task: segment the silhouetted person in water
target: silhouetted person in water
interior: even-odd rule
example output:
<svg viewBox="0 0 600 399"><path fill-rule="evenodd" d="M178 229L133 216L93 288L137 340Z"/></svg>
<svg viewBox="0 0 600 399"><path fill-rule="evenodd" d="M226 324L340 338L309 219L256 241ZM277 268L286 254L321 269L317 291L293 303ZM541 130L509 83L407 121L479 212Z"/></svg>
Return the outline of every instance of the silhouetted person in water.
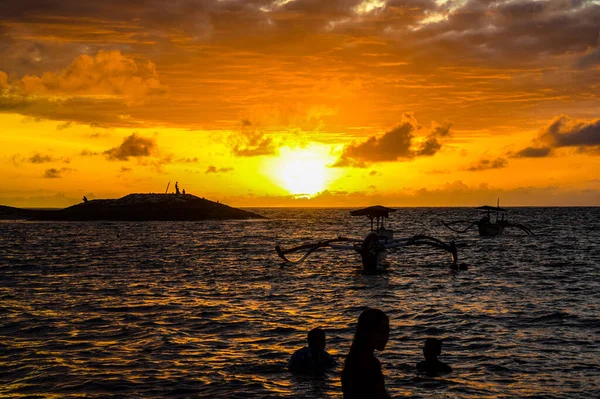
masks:
<svg viewBox="0 0 600 399"><path fill-rule="evenodd" d="M83 196L83 200L84 204L86 202L88 202L88 200L86 196Z"/></svg>
<svg viewBox="0 0 600 399"><path fill-rule="evenodd" d="M336 362L332 356L324 350L326 345L326 336L325 331L318 327L309 331L307 338L308 346L297 350L291 357L288 367L289 371L296 373L309 374L318 374L322 373L327 369L335 366Z"/></svg>
<svg viewBox="0 0 600 399"><path fill-rule="evenodd" d="M176 193L174 194L178 195L180 194L179 187L178 188L178 183L177 181L175 185Z"/></svg>
<svg viewBox="0 0 600 399"><path fill-rule="evenodd" d="M371 308L363 311L359 317L356 332L349 352L346 358L341 378L343 395L343 399L390 399L386 389L380 363L374 355L374 350L382 351L388 342L390 329L389 324L389 319L383 311Z"/></svg>
<svg viewBox="0 0 600 399"><path fill-rule="evenodd" d="M185 196L186 192L185 189L182 189L182 194L184 194Z"/></svg>
<svg viewBox="0 0 600 399"><path fill-rule="evenodd" d="M435 376L452 372L452 368L438 359L441 354L442 344L441 340L434 338L427 338L424 343L423 352L425 360L420 362L416 365L418 371L426 373L429 376Z"/></svg>

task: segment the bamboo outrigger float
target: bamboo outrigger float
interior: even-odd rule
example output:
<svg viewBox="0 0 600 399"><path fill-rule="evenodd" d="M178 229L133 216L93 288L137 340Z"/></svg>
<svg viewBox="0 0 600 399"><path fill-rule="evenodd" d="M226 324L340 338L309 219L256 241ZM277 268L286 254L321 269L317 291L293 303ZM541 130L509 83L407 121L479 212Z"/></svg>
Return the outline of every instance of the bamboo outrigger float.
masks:
<svg viewBox="0 0 600 399"><path fill-rule="evenodd" d="M394 231L384 227L384 219L389 217L389 213L397 210L377 205L349 212L353 216L367 216L371 222L371 229L368 235L363 239L338 236L337 238L305 244L284 250L277 244L275 248L279 256L287 263L299 263L304 261L315 251L321 248L329 248L347 250L353 250L360 254L364 271L368 273L376 271L388 249L417 245L426 245L444 250L452 255L452 267L457 268L458 257L455 242L445 243L438 239L425 235L417 235L405 238L393 238ZM286 255L302 250L307 250L301 257L295 260L289 259Z"/></svg>
<svg viewBox="0 0 600 399"><path fill-rule="evenodd" d="M488 212L478 220L474 221L461 220L445 223L447 222L442 222L443 225L449 229L458 233L464 233L474 226L478 226L479 235L490 237L501 235L505 228L514 227L521 229L528 235L534 235L534 233L527 227L521 224L517 224L511 223L505 220L504 214L507 210L499 207L499 200L496 208L488 205L477 207L476 209ZM461 230L452 227L453 225L470 223L467 227ZM493 222L490 215L495 210L495 219Z"/></svg>

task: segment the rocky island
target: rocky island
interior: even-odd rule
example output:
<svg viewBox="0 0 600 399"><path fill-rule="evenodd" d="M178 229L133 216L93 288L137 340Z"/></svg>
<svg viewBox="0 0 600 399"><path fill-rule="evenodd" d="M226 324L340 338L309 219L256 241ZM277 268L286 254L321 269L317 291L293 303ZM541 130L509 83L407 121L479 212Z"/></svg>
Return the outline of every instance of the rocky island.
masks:
<svg viewBox="0 0 600 399"><path fill-rule="evenodd" d="M263 218L263 216L215 202L189 194L131 194L118 199L104 199L86 200L80 204L58 210L34 210L0 206L0 219L17 219L59 221L93 221L97 220L116 221L188 221Z"/></svg>

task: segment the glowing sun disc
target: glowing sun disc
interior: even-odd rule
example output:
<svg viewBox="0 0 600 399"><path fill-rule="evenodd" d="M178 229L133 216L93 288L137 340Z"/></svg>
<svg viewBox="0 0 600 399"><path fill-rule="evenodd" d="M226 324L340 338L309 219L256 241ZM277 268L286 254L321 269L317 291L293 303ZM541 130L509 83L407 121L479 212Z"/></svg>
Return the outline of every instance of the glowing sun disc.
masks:
<svg viewBox="0 0 600 399"><path fill-rule="evenodd" d="M326 165L328 161L320 154L307 150L298 150L296 151L284 151L281 157L277 163L275 172L276 178L285 189L291 194L297 196L312 196L324 190L327 183L328 171Z"/></svg>

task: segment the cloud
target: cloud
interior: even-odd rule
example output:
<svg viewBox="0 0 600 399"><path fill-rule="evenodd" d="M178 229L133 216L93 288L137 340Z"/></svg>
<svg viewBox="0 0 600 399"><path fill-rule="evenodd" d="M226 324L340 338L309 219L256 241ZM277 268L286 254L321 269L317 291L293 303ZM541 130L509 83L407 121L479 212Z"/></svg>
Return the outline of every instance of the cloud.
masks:
<svg viewBox="0 0 600 399"><path fill-rule="evenodd" d="M549 156L551 153L552 148L542 147L527 147L513 154L510 154L511 157L518 158L541 158Z"/></svg>
<svg viewBox="0 0 600 399"><path fill-rule="evenodd" d="M44 155L37 153L36 153L29 158L28 157L28 162L36 164L40 164L44 163L51 162L55 159L48 155Z"/></svg>
<svg viewBox="0 0 600 399"><path fill-rule="evenodd" d="M179 158L174 162L187 164L194 163L198 163L199 161L198 157L191 158L187 157L183 157L185 158Z"/></svg>
<svg viewBox="0 0 600 399"><path fill-rule="evenodd" d="M104 125L131 126L137 123L133 118L123 118L123 107L139 108L150 98L166 92L166 87L160 82L154 63L125 56L118 51L99 51L94 57L86 54L77 56L70 65L63 69L55 72L50 71L42 72L37 75L26 75L20 78L0 71L0 112L19 113L37 118L65 121L57 126L58 131L69 128L73 122Z"/></svg>
<svg viewBox="0 0 600 399"><path fill-rule="evenodd" d="M532 145L520 150L515 153L508 153L509 156L517 158L537 158L546 157L552 155L555 149L567 147L576 147L580 152L584 152L590 154L600 154L600 119L588 120L573 119L564 114L554 118L545 126L540 129L537 137L532 141Z"/></svg>
<svg viewBox="0 0 600 399"><path fill-rule="evenodd" d="M584 121L570 118L564 114L555 118L546 126L541 131L539 137L539 141L545 143L551 147L555 148L564 147L575 147L579 146L584 147L600 145L600 119L589 121Z"/></svg>
<svg viewBox="0 0 600 399"><path fill-rule="evenodd" d="M224 167L218 168L212 165L210 165L207 169L205 173L207 174L212 173L226 173L230 172L234 170L232 167Z"/></svg>
<svg viewBox="0 0 600 399"><path fill-rule="evenodd" d="M380 127L380 113L409 106L423 115L423 106L436 101L440 107L456 110L456 123L462 114L473 115L469 107L485 108L496 102L526 101L532 104L563 96L576 100L587 94L592 102L600 71L590 67L597 64L599 3L581 0L567 1L502 0L492 1L374 0L296 1L252 0L180 0L172 2L150 0L142 4L132 0L24 1L3 2L0 26L0 70L7 72L0 79L0 112L15 112L56 120L124 126L147 122L186 126L225 122L249 113L253 105L302 104L307 109L314 103L335 110L335 115L323 115L332 128L343 129L342 123ZM273 146L252 146L242 141L233 148L241 157L274 152ZM349 96L373 105L360 110L373 116L360 118ZM436 142L430 139L421 150L423 155L436 151ZM579 57L588 70L583 75L573 69ZM171 97L152 95L163 92L168 82ZM117 115L131 114L132 120L120 120ZM557 81L547 84L551 74Z"/></svg>
<svg viewBox="0 0 600 399"><path fill-rule="evenodd" d="M239 133L229 136L228 143L232 151L236 156L245 157L249 157L267 155L272 155L277 153L277 147L272 138L267 135L264 131L256 126L248 120L243 120L241 128Z"/></svg>
<svg viewBox="0 0 600 399"><path fill-rule="evenodd" d="M60 178L64 177L64 175L73 172L73 169L69 168L62 168L58 169L54 168L50 168L45 171L43 177L47 179L51 179Z"/></svg>
<svg viewBox="0 0 600 399"><path fill-rule="evenodd" d="M600 65L600 47L597 46L584 54L577 60L576 66L581 69L585 69L599 65Z"/></svg>
<svg viewBox="0 0 600 399"><path fill-rule="evenodd" d="M492 2L484 1L448 2L435 8L425 8L423 13L408 30L402 26L393 30L399 41L399 45L416 55L428 58L436 55L456 62L475 61L481 63L522 63L524 59L531 60L555 55L581 53L596 47L598 35L598 18L600 14L600 5L586 1L545 1L523 0L515 1L501 0Z"/></svg>
<svg viewBox="0 0 600 399"><path fill-rule="evenodd" d="M345 146L339 158L332 166L337 167L366 167L369 163L384 162L393 162L399 160L409 160L421 156L431 156L437 153L443 146L437 139L449 136L450 125L444 126L434 124L427 136L417 138L414 134L422 128L412 113L404 113L401 122L395 128L379 137L370 137L366 141L358 143L354 142L349 145Z"/></svg>
<svg viewBox="0 0 600 399"><path fill-rule="evenodd" d="M138 61L125 56L118 51L100 51L93 57L86 54L78 56L66 69L56 72L44 72L41 76L27 75L21 79L12 83L11 90L21 95L62 95L67 97L111 95L124 98L126 103L130 104L141 101L145 96L164 93L165 89L159 80L155 64L150 61Z"/></svg>
<svg viewBox="0 0 600 399"><path fill-rule="evenodd" d="M505 159L500 157L495 159L484 159L486 158L480 160L476 163L466 168L467 171L480 171L492 169L497 169L506 167L509 162Z"/></svg>
<svg viewBox="0 0 600 399"><path fill-rule="evenodd" d="M56 161L60 161L68 164L71 160L65 157L60 158L52 156L52 155L35 152L30 157L25 157L19 154L15 154L10 157L10 161L16 166L19 166L20 164L25 162L35 164L42 164Z"/></svg>
<svg viewBox="0 0 600 399"><path fill-rule="evenodd" d="M498 197L503 206L596 206L600 200L600 189L576 189L565 187L530 187L526 186L509 189L495 188L487 184L473 185L468 185L459 180L434 189L428 187L409 189L403 189L397 192L379 192L373 189L352 192L342 191L326 190L311 198L299 198L292 195L286 196L270 196L244 195L222 198L225 203L240 207L264 206L313 207L346 207L350 204L357 208L374 204L379 204L392 207L420 207L424 206L441 207L455 206L459 207L470 206L479 206L485 204L495 205ZM477 218L477 211L473 209L473 216Z"/></svg>
<svg viewBox="0 0 600 399"><path fill-rule="evenodd" d="M446 170L437 169L433 169L426 172L428 174L435 175L439 175L451 173L450 171Z"/></svg>
<svg viewBox="0 0 600 399"><path fill-rule="evenodd" d="M56 129L60 131L61 130L67 129L71 127L72 126L72 122L68 121L69 122L62 123L58 125Z"/></svg>
<svg viewBox="0 0 600 399"><path fill-rule="evenodd" d="M86 149L87 150L83 150L78 154L81 156L87 157L90 156L94 156L99 155L99 153L91 151Z"/></svg>
<svg viewBox="0 0 600 399"><path fill-rule="evenodd" d="M104 151L105 156L110 160L127 161L131 157L147 157L152 155L157 151L157 146L154 138L147 138L139 136L137 133L133 133L124 139L120 146Z"/></svg>
<svg viewBox="0 0 600 399"><path fill-rule="evenodd" d="M93 39L104 43L110 40L124 47L136 42L152 43L153 50L177 38L180 42L225 41L229 44L244 43L250 49L265 48L265 38L280 37L286 40L285 48L276 48L280 52L298 49L319 35L322 43L332 39L323 35L324 29L339 31L348 35L339 35L344 44L368 40L373 41L393 40L407 58L422 57L442 62L448 59L456 61L477 59L485 61L524 62L518 56L528 55L532 57L587 51L597 46L599 6L597 2L589 0L555 1L519 0L473 1L391 0L332 0L328 1L298 0L293 1L277 0L228 1L220 0L180 0L176 2L149 0L142 5L132 0L116 1L88 0L83 3L75 0L12 1L2 8L3 20L29 24L28 34L37 27L42 37L71 35L87 46L97 45L88 32L95 32ZM27 59L34 64L40 62L40 48L28 50ZM46 20L71 22L68 29L58 23L48 24ZM309 48L321 47L320 42ZM119 13L112 12L118 5ZM241 35L249 31L254 35Z"/></svg>

